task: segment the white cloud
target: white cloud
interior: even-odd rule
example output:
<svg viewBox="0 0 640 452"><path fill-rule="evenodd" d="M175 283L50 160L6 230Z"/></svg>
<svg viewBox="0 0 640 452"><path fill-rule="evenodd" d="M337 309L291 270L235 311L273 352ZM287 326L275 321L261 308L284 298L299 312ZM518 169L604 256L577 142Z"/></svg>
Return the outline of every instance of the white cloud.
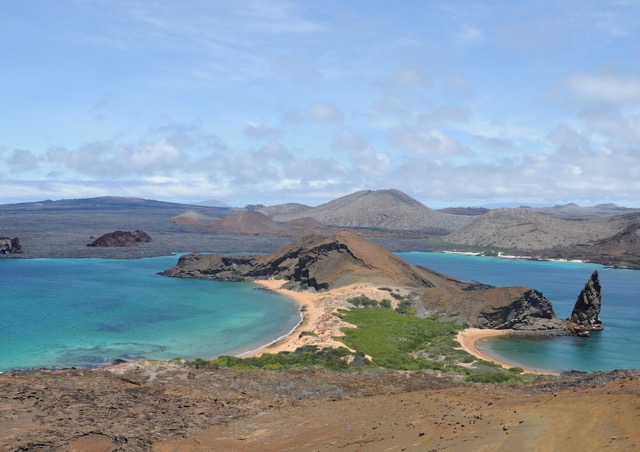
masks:
<svg viewBox="0 0 640 452"><path fill-rule="evenodd" d="M307 110L307 117L311 122L326 123L342 123L344 118L342 113L333 103L316 101L309 106Z"/></svg>
<svg viewBox="0 0 640 452"><path fill-rule="evenodd" d="M581 98L590 101L604 102L618 104L624 104L640 102L640 77L624 76L605 74L600 75L588 73L580 73L572 76L569 80L568 86Z"/></svg>
<svg viewBox="0 0 640 452"><path fill-rule="evenodd" d="M145 143L135 148L129 153L122 150L119 157L123 158L128 158L128 163L132 166L132 170L136 173L141 174L146 174L160 172L172 172L176 167L180 167L184 163L185 155L178 149L163 139L155 143Z"/></svg>
<svg viewBox="0 0 640 452"><path fill-rule="evenodd" d="M462 154L467 151L458 141L443 130L438 128L424 129L420 127L397 126L390 129L388 139L391 144L411 152L418 154L432 156L442 156L458 154Z"/></svg>
<svg viewBox="0 0 640 452"><path fill-rule="evenodd" d="M8 159L7 158L7 163L12 173L19 172L24 172L36 169L39 165L39 159L31 151L19 149L15 149L12 153Z"/></svg>
<svg viewBox="0 0 640 452"><path fill-rule="evenodd" d="M268 127L266 125L258 123L247 123L243 130L243 135L249 138L254 139L275 139L280 133L279 131Z"/></svg>

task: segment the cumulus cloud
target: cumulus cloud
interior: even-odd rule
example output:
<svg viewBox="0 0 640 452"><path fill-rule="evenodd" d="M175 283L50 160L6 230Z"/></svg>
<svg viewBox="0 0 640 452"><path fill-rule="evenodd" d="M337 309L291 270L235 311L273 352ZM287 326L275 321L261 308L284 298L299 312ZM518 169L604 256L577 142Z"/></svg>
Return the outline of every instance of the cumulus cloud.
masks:
<svg viewBox="0 0 640 452"><path fill-rule="evenodd" d="M266 125L257 123L247 123L243 130L243 135L249 138L254 139L275 139L280 133L279 131L268 127Z"/></svg>
<svg viewBox="0 0 640 452"><path fill-rule="evenodd" d="M394 97L399 97L404 98L407 94L421 91L430 86L430 82L428 77L421 69L414 67L404 67L395 72L393 75L381 84L385 94Z"/></svg>
<svg viewBox="0 0 640 452"><path fill-rule="evenodd" d="M569 80L568 85L571 90L581 98L588 101L593 101L617 104L624 104L640 102L640 78L638 77L603 74L580 73L572 76Z"/></svg>
<svg viewBox="0 0 640 452"><path fill-rule="evenodd" d="M342 113L333 103L316 101L309 106L307 110L307 117L311 122L324 123L342 123L344 118Z"/></svg>
<svg viewBox="0 0 640 452"><path fill-rule="evenodd" d="M6 161L12 173L19 172L24 172L36 169L39 165L39 161L38 157L34 155L31 151L27 150L19 149L15 149Z"/></svg>
<svg viewBox="0 0 640 452"><path fill-rule="evenodd" d="M358 151L367 148L368 144L363 138L356 136L349 128L345 128L340 131L334 136L331 144L331 148L335 150L339 150Z"/></svg>
<svg viewBox="0 0 640 452"><path fill-rule="evenodd" d="M134 145L119 145L112 142L98 142L86 144L74 149L68 149L60 147L49 148L46 155L48 162L59 164L63 169L71 170L84 175L99 177L121 178L136 174L140 176L151 175L158 173L169 173L179 168L184 164L185 158L184 153L163 139L153 142L140 142Z"/></svg>
<svg viewBox="0 0 640 452"><path fill-rule="evenodd" d="M390 143L412 153L435 156L443 156L457 154L462 154L466 152L466 148L459 143L456 139L443 130L439 128L424 129L420 127L397 126L389 129L388 135L388 139Z"/></svg>

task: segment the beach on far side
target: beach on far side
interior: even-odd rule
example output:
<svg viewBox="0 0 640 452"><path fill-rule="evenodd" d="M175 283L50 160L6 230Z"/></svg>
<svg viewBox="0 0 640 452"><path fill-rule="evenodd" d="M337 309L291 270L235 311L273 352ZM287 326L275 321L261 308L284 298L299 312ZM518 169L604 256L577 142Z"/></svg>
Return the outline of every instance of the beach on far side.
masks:
<svg viewBox="0 0 640 452"><path fill-rule="evenodd" d="M499 337L508 336L513 334L515 330L507 329L491 329L467 328L459 333L456 338L464 350L477 358L493 362L505 368L519 367L523 368L526 373L541 375L559 375L557 373L528 368L522 366L514 363L509 363L488 354L480 344L483 340Z"/></svg>

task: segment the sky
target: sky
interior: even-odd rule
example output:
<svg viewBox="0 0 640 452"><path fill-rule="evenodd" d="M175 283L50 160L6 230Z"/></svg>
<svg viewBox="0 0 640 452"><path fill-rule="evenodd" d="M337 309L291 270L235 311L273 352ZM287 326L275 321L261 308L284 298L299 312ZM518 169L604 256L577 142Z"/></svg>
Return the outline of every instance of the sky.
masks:
<svg viewBox="0 0 640 452"><path fill-rule="evenodd" d="M584 206L613 202L626 207L640 207L640 0L413 1L339 0L314 1L120 0L0 0L0 203L110 196L126 196L181 202L217 199L234 206L296 202L314 206L359 190L399 189L430 207L577 203Z"/></svg>

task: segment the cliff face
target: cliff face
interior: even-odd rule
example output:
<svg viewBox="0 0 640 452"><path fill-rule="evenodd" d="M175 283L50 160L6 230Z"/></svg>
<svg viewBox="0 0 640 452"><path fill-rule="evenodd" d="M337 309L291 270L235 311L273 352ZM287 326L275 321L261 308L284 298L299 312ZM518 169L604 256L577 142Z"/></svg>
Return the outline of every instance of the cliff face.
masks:
<svg viewBox="0 0 640 452"><path fill-rule="evenodd" d="M511 329L527 331L565 330L565 323L557 317L550 302L541 292L525 287L494 287L457 281L450 281L435 288L426 290L421 298L424 309L459 323L467 323L474 327L500 329Z"/></svg>
<svg viewBox="0 0 640 452"><path fill-rule="evenodd" d="M599 317L601 308L601 285L598 273L596 269L593 273L578 297L571 316L568 320L570 323L570 328L583 331L603 329L602 322Z"/></svg>
<svg viewBox="0 0 640 452"><path fill-rule="evenodd" d="M529 331L535 331L555 329L564 329L564 324L561 320L557 318L550 301L540 292L532 289L524 290L521 295L504 305L499 307L487 306L480 311L478 319L480 326L488 328L503 329L511 329Z"/></svg>
<svg viewBox="0 0 640 452"><path fill-rule="evenodd" d="M143 231L139 230L135 230L130 232L126 231L115 231L111 233L104 234L93 242L86 245L90 247L129 247L136 246L140 243L145 242L151 242L151 237Z"/></svg>

